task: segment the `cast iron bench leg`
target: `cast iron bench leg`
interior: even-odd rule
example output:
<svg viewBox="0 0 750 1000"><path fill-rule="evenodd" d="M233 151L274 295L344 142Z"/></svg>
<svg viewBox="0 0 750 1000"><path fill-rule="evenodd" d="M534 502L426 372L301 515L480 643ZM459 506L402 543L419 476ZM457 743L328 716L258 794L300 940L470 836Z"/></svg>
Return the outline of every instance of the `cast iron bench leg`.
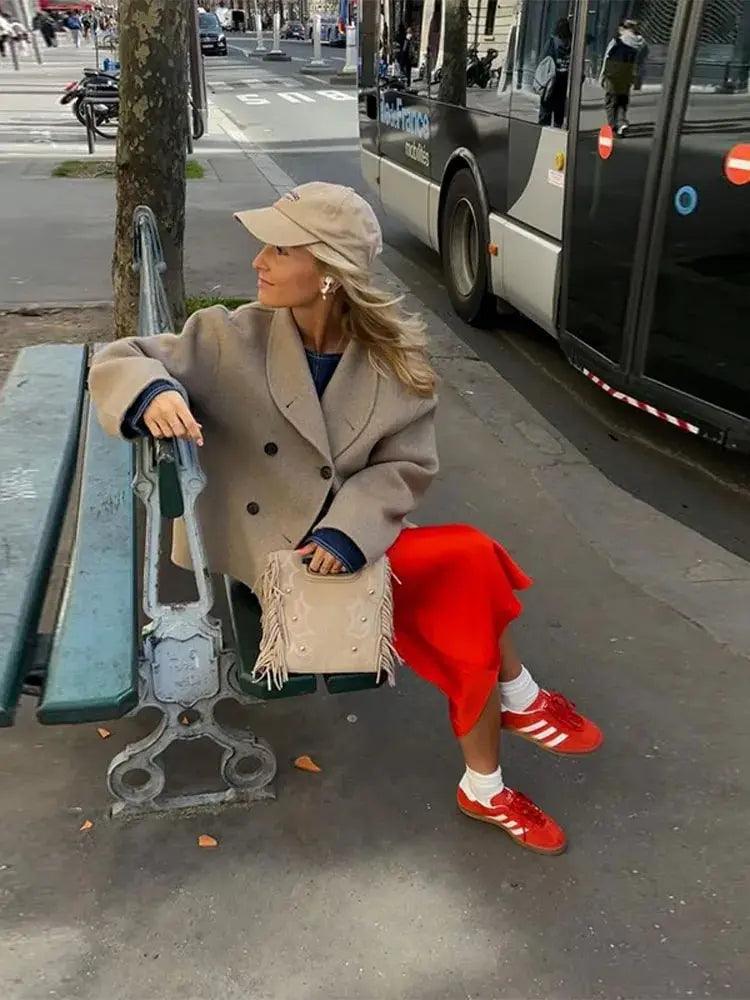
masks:
<svg viewBox="0 0 750 1000"><path fill-rule="evenodd" d="M216 719L216 706L225 699L243 699L237 678L235 654L224 650L220 620L212 617L213 591L195 505L207 481L197 461L194 444L179 440L165 444L143 439L136 444L137 466L133 488L146 507L146 531L143 604L150 623L145 630L139 669L139 701L131 716L146 707L159 709L162 718L150 735L127 747L113 758L107 774L108 785L116 801L111 815L123 816L206 807L274 798L272 783L276 773L276 758L269 744L248 730L226 726ZM222 749L220 776L227 787L221 791L173 795L165 791L166 775L158 758L171 743L206 738ZM159 599L158 568L163 517L178 513L183 517L199 598L191 603L162 603ZM138 785L128 779L138 775L147 779ZM180 495L170 501L170 487Z"/></svg>

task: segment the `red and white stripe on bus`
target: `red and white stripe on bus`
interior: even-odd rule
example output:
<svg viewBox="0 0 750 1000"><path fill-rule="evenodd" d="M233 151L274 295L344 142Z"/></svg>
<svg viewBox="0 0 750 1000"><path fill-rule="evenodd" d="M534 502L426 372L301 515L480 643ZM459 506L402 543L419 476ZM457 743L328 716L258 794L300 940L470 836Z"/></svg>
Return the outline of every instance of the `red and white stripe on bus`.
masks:
<svg viewBox="0 0 750 1000"><path fill-rule="evenodd" d="M612 387L599 377L584 367L580 369L587 378L613 398L636 408L660 419L686 432L698 435L700 431L699 427L681 418L676 417L651 405Z"/></svg>

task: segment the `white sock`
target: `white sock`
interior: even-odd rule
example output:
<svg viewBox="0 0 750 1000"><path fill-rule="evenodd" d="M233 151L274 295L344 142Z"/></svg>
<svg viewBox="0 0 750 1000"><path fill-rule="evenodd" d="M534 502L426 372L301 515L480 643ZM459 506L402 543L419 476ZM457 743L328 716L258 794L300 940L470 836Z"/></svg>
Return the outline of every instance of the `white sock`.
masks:
<svg viewBox="0 0 750 1000"><path fill-rule="evenodd" d="M524 665L520 673L514 680L500 682L500 692L502 709L513 712L523 712L532 704L539 694L540 688Z"/></svg>
<svg viewBox="0 0 750 1000"><path fill-rule="evenodd" d="M474 771L467 766L459 784L464 793L471 799L479 802L483 805L488 807L492 804L490 800L505 788L502 776L502 770L500 766L490 774L484 774Z"/></svg>

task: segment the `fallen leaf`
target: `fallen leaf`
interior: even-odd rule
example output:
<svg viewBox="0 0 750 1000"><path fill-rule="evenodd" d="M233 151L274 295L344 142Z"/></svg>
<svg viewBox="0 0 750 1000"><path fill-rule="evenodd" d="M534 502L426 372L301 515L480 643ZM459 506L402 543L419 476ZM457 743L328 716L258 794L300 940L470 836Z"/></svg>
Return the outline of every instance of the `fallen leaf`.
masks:
<svg viewBox="0 0 750 1000"><path fill-rule="evenodd" d="M186 715L182 715L179 719L180 724L184 726L190 725L190 720L188 716Z"/></svg>
<svg viewBox="0 0 750 1000"><path fill-rule="evenodd" d="M101 739L106 739L112 735L110 731L103 727L98 727L97 732Z"/></svg>
<svg viewBox="0 0 750 1000"><path fill-rule="evenodd" d="M218 841L213 837L209 835L203 834L198 837L198 846L202 848L214 848L218 847Z"/></svg>
<svg viewBox="0 0 750 1000"><path fill-rule="evenodd" d="M311 758L309 755L302 755L294 760L294 766L301 770L316 773L320 773L321 769Z"/></svg>
<svg viewBox="0 0 750 1000"><path fill-rule="evenodd" d="M93 822L87 819L83 823L79 829L81 832L86 831L93 828Z"/></svg>

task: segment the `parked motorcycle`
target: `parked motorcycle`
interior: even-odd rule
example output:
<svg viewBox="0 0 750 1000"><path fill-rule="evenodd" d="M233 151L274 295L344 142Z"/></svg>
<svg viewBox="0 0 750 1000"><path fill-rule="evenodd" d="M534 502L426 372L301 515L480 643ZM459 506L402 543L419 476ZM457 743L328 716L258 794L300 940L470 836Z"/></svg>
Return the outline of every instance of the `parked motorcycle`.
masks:
<svg viewBox="0 0 750 1000"><path fill-rule="evenodd" d="M73 104L73 113L83 126L87 126L84 99L102 97L101 103L93 102L93 128L95 133L104 139L112 139L116 137L119 115L119 74L91 69L85 69L83 79L68 84L60 100L60 105Z"/></svg>
<svg viewBox="0 0 750 1000"><path fill-rule="evenodd" d="M493 48L489 48L484 56L480 58L476 46L468 49L467 58L466 81L468 87L477 86L485 89L493 77L492 65L499 52Z"/></svg>

